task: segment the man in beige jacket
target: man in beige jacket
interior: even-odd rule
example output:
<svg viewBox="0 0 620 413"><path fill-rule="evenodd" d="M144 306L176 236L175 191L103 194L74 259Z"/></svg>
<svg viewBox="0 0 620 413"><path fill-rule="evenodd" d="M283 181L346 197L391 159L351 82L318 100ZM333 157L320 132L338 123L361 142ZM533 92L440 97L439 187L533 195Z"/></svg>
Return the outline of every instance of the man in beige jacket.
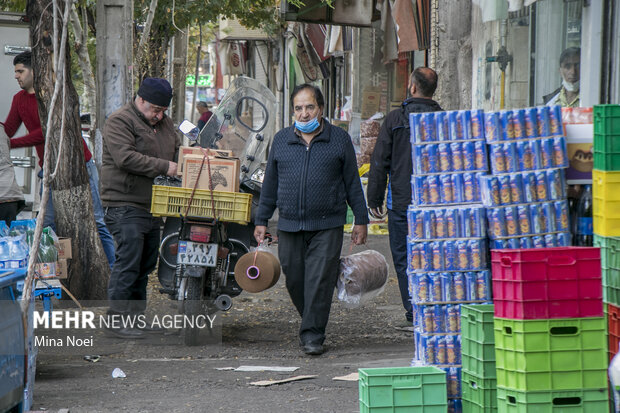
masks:
<svg viewBox="0 0 620 413"><path fill-rule="evenodd" d="M0 124L0 221L4 220L9 227L12 221L15 220L18 213L25 205L23 194L16 180L13 166L10 157L10 149L9 138L5 132L4 126Z"/></svg>

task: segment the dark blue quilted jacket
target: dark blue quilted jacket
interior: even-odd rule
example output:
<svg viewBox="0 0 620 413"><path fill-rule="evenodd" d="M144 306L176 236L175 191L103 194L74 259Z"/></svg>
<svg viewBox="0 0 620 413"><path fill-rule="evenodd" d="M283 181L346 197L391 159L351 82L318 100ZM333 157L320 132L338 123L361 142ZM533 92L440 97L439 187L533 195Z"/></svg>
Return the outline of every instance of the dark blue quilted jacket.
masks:
<svg viewBox="0 0 620 413"><path fill-rule="evenodd" d="M351 139L347 132L323 119L324 125L323 131L312 140L308 147L295 133L294 126L283 129L276 134L271 148L255 221L255 225L266 225L277 206L279 213L278 229L289 232L323 230L344 225L346 221L347 202L351 207L355 216L355 223L362 225L368 223L367 209L358 173L355 155Z"/></svg>

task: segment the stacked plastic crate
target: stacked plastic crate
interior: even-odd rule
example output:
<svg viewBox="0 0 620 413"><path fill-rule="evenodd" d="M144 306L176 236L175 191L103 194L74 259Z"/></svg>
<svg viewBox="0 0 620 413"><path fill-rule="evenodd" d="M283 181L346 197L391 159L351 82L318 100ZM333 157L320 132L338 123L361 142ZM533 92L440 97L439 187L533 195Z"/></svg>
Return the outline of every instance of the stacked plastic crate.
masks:
<svg viewBox="0 0 620 413"><path fill-rule="evenodd" d="M561 110L559 106L552 107L544 106L524 109L485 113L485 135L489 148L491 170L492 174L481 178L482 198L487 211L491 248L535 248L565 246L570 245L568 210L564 170L568 165L566 143L561 122Z"/></svg>
<svg viewBox="0 0 620 413"><path fill-rule="evenodd" d="M599 249L588 247L564 247L536 249L492 250L492 263L494 303L494 322L498 408L502 412L554 412L562 405L562 411L603 412L608 410L607 371L608 362L607 344L603 338L607 329L603 309Z"/></svg>
<svg viewBox="0 0 620 413"><path fill-rule="evenodd" d="M593 205L594 245L601 247L601 255L603 290L603 295L608 315L609 341L610 358L617 353L620 340L620 239L620 194L620 105L596 105L594 109L594 159L593 182Z"/></svg>
<svg viewBox="0 0 620 413"><path fill-rule="evenodd" d="M497 411L497 395L494 337L494 305L463 305L461 310L462 356L462 404L464 413L491 413Z"/></svg>
<svg viewBox="0 0 620 413"><path fill-rule="evenodd" d="M410 114L410 121L413 164L412 187L412 203L408 211L409 236L408 243L408 274L414 310L415 357L412 363L433 365L443 368L447 375L449 406L451 410L460 411L460 376L461 372L460 331L460 305L464 303L485 302L491 299L484 209L481 203L479 179L487 170L486 146L484 140L482 111L453 111L432 113Z"/></svg>

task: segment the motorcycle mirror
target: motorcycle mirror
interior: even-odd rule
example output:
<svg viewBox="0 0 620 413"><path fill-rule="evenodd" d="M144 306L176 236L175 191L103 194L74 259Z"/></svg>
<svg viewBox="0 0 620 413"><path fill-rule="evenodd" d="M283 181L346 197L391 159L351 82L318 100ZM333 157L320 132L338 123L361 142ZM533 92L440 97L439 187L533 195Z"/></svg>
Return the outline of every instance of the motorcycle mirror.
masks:
<svg viewBox="0 0 620 413"><path fill-rule="evenodd" d="M179 126L179 130L186 136L187 136L189 140L194 142L198 140L199 133L200 131L197 126L196 126L189 121L188 120L184 120Z"/></svg>

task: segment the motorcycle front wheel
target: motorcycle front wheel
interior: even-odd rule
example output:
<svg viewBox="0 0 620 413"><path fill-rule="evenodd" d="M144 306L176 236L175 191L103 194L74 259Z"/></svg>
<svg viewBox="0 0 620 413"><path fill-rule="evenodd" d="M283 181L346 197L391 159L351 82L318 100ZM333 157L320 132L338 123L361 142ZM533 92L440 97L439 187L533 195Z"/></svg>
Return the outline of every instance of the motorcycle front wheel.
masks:
<svg viewBox="0 0 620 413"><path fill-rule="evenodd" d="M184 314L189 318L195 321L198 315L203 314L203 305L202 307L203 299L202 294L204 277L187 277L187 287L184 305ZM192 323L192 325L184 327L184 344L190 346L195 346L199 344L199 335L200 329Z"/></svg>

